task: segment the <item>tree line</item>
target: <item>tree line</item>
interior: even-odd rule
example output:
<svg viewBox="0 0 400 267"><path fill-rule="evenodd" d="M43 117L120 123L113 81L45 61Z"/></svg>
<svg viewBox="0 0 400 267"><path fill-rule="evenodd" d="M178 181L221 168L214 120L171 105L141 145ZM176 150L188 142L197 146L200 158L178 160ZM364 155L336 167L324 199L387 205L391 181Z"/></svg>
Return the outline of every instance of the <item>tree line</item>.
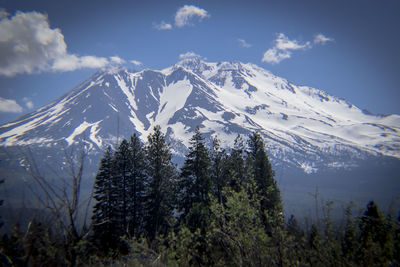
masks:
<svg viewBox="0 0 400 267"><path fill-rule="evenodd" d="M172 161L171 149L160 127L156 126L144 145L135 133L129 140L123 140L115 150L110 147L106 149L95 178L93 198L95 202L90 226L78 241L69 246L56 240L63 234L36 221L23 238L18 231L10 236L5 235L0 243L2 262L29 263L36 265L70 266L79 265L183 266L393 266L400 265L400 222L392 213L385 216L374 202L370 202L362 216L353 216L351 204L345 211L345 227L333 224L330 218L330 201L323 206L323 216L313 224L301 227L294 216L285 219L281 196L262 136L258 133L251 133L246 142L241 136L236 137L232 148L223 149L217 137L208 148L198 126L189 142L189 149L182 167L178 168Z"/></svg>

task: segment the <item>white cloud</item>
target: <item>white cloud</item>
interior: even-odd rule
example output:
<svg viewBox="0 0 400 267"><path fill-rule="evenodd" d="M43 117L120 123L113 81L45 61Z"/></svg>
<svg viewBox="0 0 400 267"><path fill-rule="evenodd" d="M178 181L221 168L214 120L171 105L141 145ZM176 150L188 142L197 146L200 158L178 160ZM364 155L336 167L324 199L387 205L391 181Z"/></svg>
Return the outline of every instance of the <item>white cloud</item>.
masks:
<svg viewBox="0 0 400 267"><path fill-rule="evenodd" d="M89 56L81 56L67 53L67 47L60 29L55 28L51 29L46 15L36 12L18 12L10 18L3 9L0 13L0 75L13 76L17 74L26 73L30 74L51 71L71 71L83 68L102 68L106 66L110 63L109 59L103 57Z"/></svg>
<svg viewBox="0 0 400 267"><path fill-rule="evenodd" d="M326 37L326 36L322 34L319 34L314 37L314 44L321 44L323 45L328 42L332 42L333 40L333 38Z"/></svg>
<svg viewBox="0 0 400 267"><path fill-rule="evenodd" d="M268 63L273 64L277 64L286 59L291 58L293 51L310 49L313 47L310 41L305 42L303 44L296 40L290 40L284 33L279 33L275 41L274 42L274 46L266 51L263 56L262 61ZM329 41L331 41L334 39L328 38L321 34L318 34L314 39L314 43L315 45L319 44L323 44Z"/></svg>
<svg viewBox="0 0 400 267"><path fill-rule="evenodd" d="M282 50L278 50L276 47L269 49L265 52L263 56L262 61L267 63L276 64L280 63L282 60L287 59L291 57L291 53L290 51Z"/></svg>
<svg viewBox="0 0 400 267"><path fill-rule="evenodd" d="M186 5L178 9L175 16L175 25L178 27L183 27L190 24L190 20L195 17L198 17L200 21L205 18L211 17L210 16L206 10L195 6L193 5Z"/></svg>
<svg viewBox="0 0 400 267"><path fill-rule="evenodd" d="M187 52L179 55L179 59L183 59L196 58L201 58L201 56L195 53L190 51L191 52Z"/></svg>
<svg viewBox="0 0 400 267"><path fill-rule="evenodd" d="M127 62L123 59L117 56L113 56L111 57L110 58L111 62L115 64L120 65L125 63Z"/></svg>
<svg viewBox="0 0 400 267"><path fill-rule="evenodd" d="M275 41L275 47L279 50L285 51L288 50L303 50L311 47L310 43L308 42L304 44L298 44L300 43L296 40L289 40L289 38L282 33L280 33Z"/></svg>
<svg viewBox="0 0 400 267"><path fill-rule="evenodd" d="M143 63L139 61L135 60L131 60L130 62L135 65L137 66L141 66Z"/></svg>
<svg viewBox="0 0 400 267"><path fill-rule="evenodd" d="M22 100L24 101L25 105L28 109L32 109L34 108L34 104L33 101L26 97L25 96Z"/></svg>
<svg viewBox="0 0 400 267"><path fill-rule="evenodd" d="M250 48L252 45L248 43L243 39L237 39L238 42L241 47L246 48Z"/></svg>
<svg viewBox="0 0 400 267"><path fill-rule="evenodd" d="M163 21L160 21L162 22L158 24L154 24L154 28L156 28L158 30L170 30L172 29L172 25Z"/></svg>
<svg viewBox="0 0 400 267"><path fill-rule="evenodd" d="M67 54L54 59L53 64L51 67L52 72L53 71L58 71L63 72L68 71L72 71L83 68L101 68L105 67L110 63L108 59L107 58L91 56L86 56L80 57L75 55Z"/></svg>
<svg viewBox="0 0 400 267"><path fill-rule="evenodd" d="M7 99L0 97L0 112L5 113L19 113L23 111L23 109L15 100Z"/></svg>

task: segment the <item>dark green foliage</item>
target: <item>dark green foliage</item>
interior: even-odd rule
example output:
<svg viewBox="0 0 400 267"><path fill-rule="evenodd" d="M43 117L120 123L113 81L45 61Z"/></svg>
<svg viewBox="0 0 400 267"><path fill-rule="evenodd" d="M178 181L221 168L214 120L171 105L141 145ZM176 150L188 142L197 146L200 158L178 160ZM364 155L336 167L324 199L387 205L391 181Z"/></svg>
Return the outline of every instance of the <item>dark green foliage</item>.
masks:
<svg viewBox="0 0 400 267"><path fill-rule="evenodd" d="M205 146L203 137L201 135L199 128L197 127L193 136L190 141L189 153L187 154L185 162L181 170L180 181L179 185L180 193L179 206L183 213L183 219L187 216L195 203L200 203L203 205L208 206L209 202L209 194L211 191L210 160L207 149Z"/></svg>
<svg viewBox="0 0 400 267"><path fill-rule="evenodd" d="M145 151L141 142L135 133L131 138L129 143L130 155L130 169L131 171L127 189L129 202L128 209L128 232L130 236L141 237L144 233L144 226L145 204L146 196L147 176L146 172L147 168L147 159L145 155Z"/></svg>
<svg viewBox="0 0 400 267"><path fill-rule="evenodd" d="M108 254L110 249L118 251L126 250L125 245L120 236L134 236L138 237L144 234L144 216L146 173L147 165L143 146L137 136L133 134L129 143L125 140L122 141L117 151L113 154L109 146L101 162L99 170L95 180L94 197L96 201L93 212L94 214L92 219L94 241L103 253Z"/></svg>
<svg viewBox="0 0 400 267"><path fill-rule="evenodd" d="M227 169L228 173L226 177L228 180L229 186L238 192L244 188L247 181L245 163L245 148L243 138L239 135L235 138L233 150L232 148L231 153L228 159L227 165Z"/></svg>
<svg viewBox="0 0 400 267"><path fill-rule="evenodd" d="M354 220L352 212L352 208L353 204L351 203L345 210L345 216L346 222L342 244L342 248L344 257L346 258L347 262L351 262L355 260L354 256L357 249L357 232L356 224Z"/></svg>
<svg viewBox="0 0 400 267"><path fill-rule="evenodd" d="M210 171L210 177L213 184L213 195L215 195L219 203L222 203L223 200L222 195L222 191L227 183L226 175L228 171L226 164L227 160L227 156L224 149L221 149L218 138L214 138L213 141L211 153L210 158L211 162Z"/></svg>
<svg viewBox="0 0 400 267"><path fill-rule="evenodd" d="M131 177L131 164L129 144L126 140L122 140L122 141L114 155L113 164L113 181L114 193L116 196L117 202L114 204L114 208L118 214L117 220L117 224L119 229L120 235L127 235L128 233L129 206L130 205L129 192L129 184Z"/></svg>
<svg viewBox="0 0 400 267"><path fill-rule="evenodd" d="M49 222L33 220L25 232L16 227L14 233L3 236L0 242L0 264L19 266L259 266L400 266L400 224L391 213L386 218L374 202L370 202L361 217L353 217L351 203L346 210L342 228L332 222L330 213L333 202L327 201L318 202L318 190L315 195L317 217L311 227L302 228L294 215L285 223L279 190L261 136L256 133L250 136L247 152L240 136L235 140L235 144L228 155L219 145L217 138L208 151L198 127L190 141L190 148L178 180L176 166L172 165L170 149L159 127L155 127L153 133L148 136L148 145L144 148L138 137L134 134L128 142L123 140L115 153L109 147L105 152L95 179L94 192L95 205L93 210L91 239L82 234L69 245L70 235L64 233L63 228L52 227Z"/></svg>
<svg viewBox="0 0 400 267"><path fill-rule="evenodd" d="M367 265L370 266L374 264L382 264L380 265L388 264L388 258L392 255L386 255L387 249L391 250L392 244L388 245L390 240L388 234L388 229L383 215L380 211L378 207L375 202L371 201L367 206L366 210L361 218L359 227L360 229L360 246L358 250L358 262L363 265Z"/></svg>
<svg viewBox="0 0 400 267"><path fill-rule="evenodd" d="M257 192L260 196L260 212L267 231L272 232L272 227L278 227L283 221L279 219L283 211L282 203L280 193L280 191L274 178L274 172L265 150L265 145L260 133L254 133L249 137L248 144L247 168L250 173L249 174L255 181L257 188Z"/></svg>
<svg viewBox="0 0 400 267"><path fill-rule="evenodd" d="M171 153L169 145L165 142L165 136L161 131L160 126L155 126L153 134L148 136L148 145L146 148L146 156L148 161L147 174L149 181L147 192L147 198L145 210L145 228L147 237L153 240L157 235L168 233L172 216L174 200L176 173L176 169L171 160Z"/></svg>
<svg viewBox="0 0 400 267"><path fill-rule="evenodd" d="M114 180L113 154L111 148L108 147L100 164L98 173L95 179L94 192L94 198L96 201L93 211L92 223L93 225L93 235L95 239L96 246L104 253L107 254L109 249L118 247L120 242L120 238L122 231L119 224L118 201L119 196L116 190L117 183Z"/></svg>
<svg viewBox="0 0 400 267"><path fill-rule="evenodd" d="M400 218L399 216L395 223L394 233L393 242L394 250L393 255L394 261L398 264L396 265L400 265Z"/></svg>

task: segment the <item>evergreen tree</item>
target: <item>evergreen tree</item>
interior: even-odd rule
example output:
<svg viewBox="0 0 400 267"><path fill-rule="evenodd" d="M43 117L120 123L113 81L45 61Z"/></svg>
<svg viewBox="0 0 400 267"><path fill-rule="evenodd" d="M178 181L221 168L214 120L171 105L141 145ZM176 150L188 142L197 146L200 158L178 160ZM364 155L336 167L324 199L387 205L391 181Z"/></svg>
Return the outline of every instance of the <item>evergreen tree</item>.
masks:
<svg viewBox="0 0 400 267"><path fill-rule="evenodd" d="M346 225L345 226L344 235L342 243L342 248L344 257L348 264L349 264L354 261L354 256L357 249L357 244L358 246L357 239L357 232L356 225L352 216L352 209L353 203L351 203L345 210Z"/></svg>
<svg viewBox="0 0 400 267"><path fill-rule="evenodd" d="M226 170L227 166L226 165L227 157L224 149L221 148L217 136L213 140L213 144L211 154L211 168L210 170L211 180L213 183L213 193L216 197L219 203L222 203L223 200L222 195L222 190L226 184L226 176L227 172Z"/></svg>
<svg viewBox="0 0 400 267"><path fill-rule="evenodd" d="M263 139L259 133L253 133L248 140L249 152L248 150L247 166L250 173L257 185L258 193L261 197L260 209L267 232L271 232L271 227L275 227L277 223L278 225L283 223L281 215L283 210L280 191L274 178L274 172L265 150Z"/></svg>
<svg viewBox="0 0 400 267"><path fill-rule="evenodd" d="M149 181L148 190L146 195L147 199L146 203L145 228L147 235L151 240L156 236L160 234L166 234L170 228L169 221L172 216L176 174L176 169L171 160L172 155L171 154L169 145L166 143L165 136L161 131L159 126L154 126L154 132L148 136L148 145L146 148L146 154L148 162L147 173Z"/></svg>
<svg viewBox="0 0 400 267"><path fill-rule="evenodd" d="M288 221L287 226L287 230L288 234L294 237L296 241L296 242L300 242L304 235L304 233L303 231L298 224L297 220L294 215L291 215L291 216Z"/></svg>
<svg viewBox="0 0 400 267"><path fill-rule="evenodd" d="M186 159L184 165L181 170L180 187L180 207L183 212L183 218L186 218L189 228L194 231L197 227L199 223L204 221L203 218L208 216L207 208L209 205L209 194L211 191L210 160L207 149L204 144L204 140L201 135L199 127L196 127L195 133L190 141L189 153L186 155ZM207 225L202 225L201 228L203 228ZM195 205L196 209L192 209Z"/></svg>
<svg viewBox="0 0 400 267"><path fill-rule="evenodd" d="M131 156L129 143L124 139L120 144L117 151L115 152L113 161L114 173L114 183L113 185L115 189L116 197L119 201L114 205L119 215L119 223L121 234L121 236L128 234L129 209L130 205L129 192L130 186L130 181L132 173L131 170Z"/></svg>
<svg viewBox="0 0 400 267"><path fill-rule="evenodd" d="M146 179L147 161L144 149L142 144L136 134L132 135L129 143L130 159L130 176L128 182L128 197L129 201L128 212L128 229L130 235L138 237L142 235L144 230L144 221L145 209Z"/></svg>
<svg viewBox="0 0 400 267"><path fill-rule="evenodd" d="M94 191L94 198L97 202L94 206L92 220L94 241L97 246L102 252L107 253L110 248L116 248L119 241L120 234L116 210L117 200L117 196L113 182L113 154L110 146L108 147L100 163L99 170L95 178Z"/></svg>
<svg viewBox="0 0 400 267"><path fill-rule="evenodd" d="M322 244L322 239L319 232L318 227L314 224L312 224L310 231L308 235L308 243L307 260L311 267L312 266L319 266L318 263L321 264L322 259L321 257L321 253L322 255L321 249L323 249Z"/></svg>
<svg viewBox="0 0 400 267"><path fill-rule="evenodd" d="M247 182L245 164L245 148L243 138L239 135L235 138L233 150L232 148L231 153L229 158L229 162L228 166L229 172L229 186L238 192L244 188Z"/></svg>
<svg viewBox="0 0 400 267"><path fill-rule="evenodd" d="M367 265L370 266L374 264L379 264L383 265L388 264L388 262L384 254L385 249L387 240L385 220L378 207L374 201L368 202L367 208L360 220L360 241L361 245L358 252L358 262L363 265Z"/></svg>
<svg viewBox="0 0 400 267"><path fill-rule="evenodd" d="M400 267L400 215L397 219L395 226L394 233L393 241L394 253L395 264L399 265Z"/></svg>

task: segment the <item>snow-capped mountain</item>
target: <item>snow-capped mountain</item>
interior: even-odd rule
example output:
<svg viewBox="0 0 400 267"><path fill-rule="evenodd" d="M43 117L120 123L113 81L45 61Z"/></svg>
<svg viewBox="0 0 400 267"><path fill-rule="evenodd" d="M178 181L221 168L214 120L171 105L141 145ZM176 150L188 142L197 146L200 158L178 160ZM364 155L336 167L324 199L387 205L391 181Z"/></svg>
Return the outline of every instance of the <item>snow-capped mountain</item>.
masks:
<svg viewBox="0 0 400 267"><path fill-rule="evenodd" d="M218 136L224 146L231 146L237 134L246 135L255 130L263 134L272 160L303 168L307 172L312 172L322 167L345 167L351 165L354 160L379 155L400 158L400 115L377 116L363 111L344 100L330 95L320 90L304 86L297 86L251 63L230 62L208 63L195 58L181 61L173 66L163 70L143 70L139 72L130 72L124 69L103 71L96 74L76 88L52 103L15 121L0 127L0 145L6 148L29 145L38 148L70 147L85 144L90 148L93 153L101 152L109 145L115 145L118 139L127 138L135 131L144 142L155 125L159 125L166 134L176 156L184 155L195 127L199 126L207 138Z"/></svg>

